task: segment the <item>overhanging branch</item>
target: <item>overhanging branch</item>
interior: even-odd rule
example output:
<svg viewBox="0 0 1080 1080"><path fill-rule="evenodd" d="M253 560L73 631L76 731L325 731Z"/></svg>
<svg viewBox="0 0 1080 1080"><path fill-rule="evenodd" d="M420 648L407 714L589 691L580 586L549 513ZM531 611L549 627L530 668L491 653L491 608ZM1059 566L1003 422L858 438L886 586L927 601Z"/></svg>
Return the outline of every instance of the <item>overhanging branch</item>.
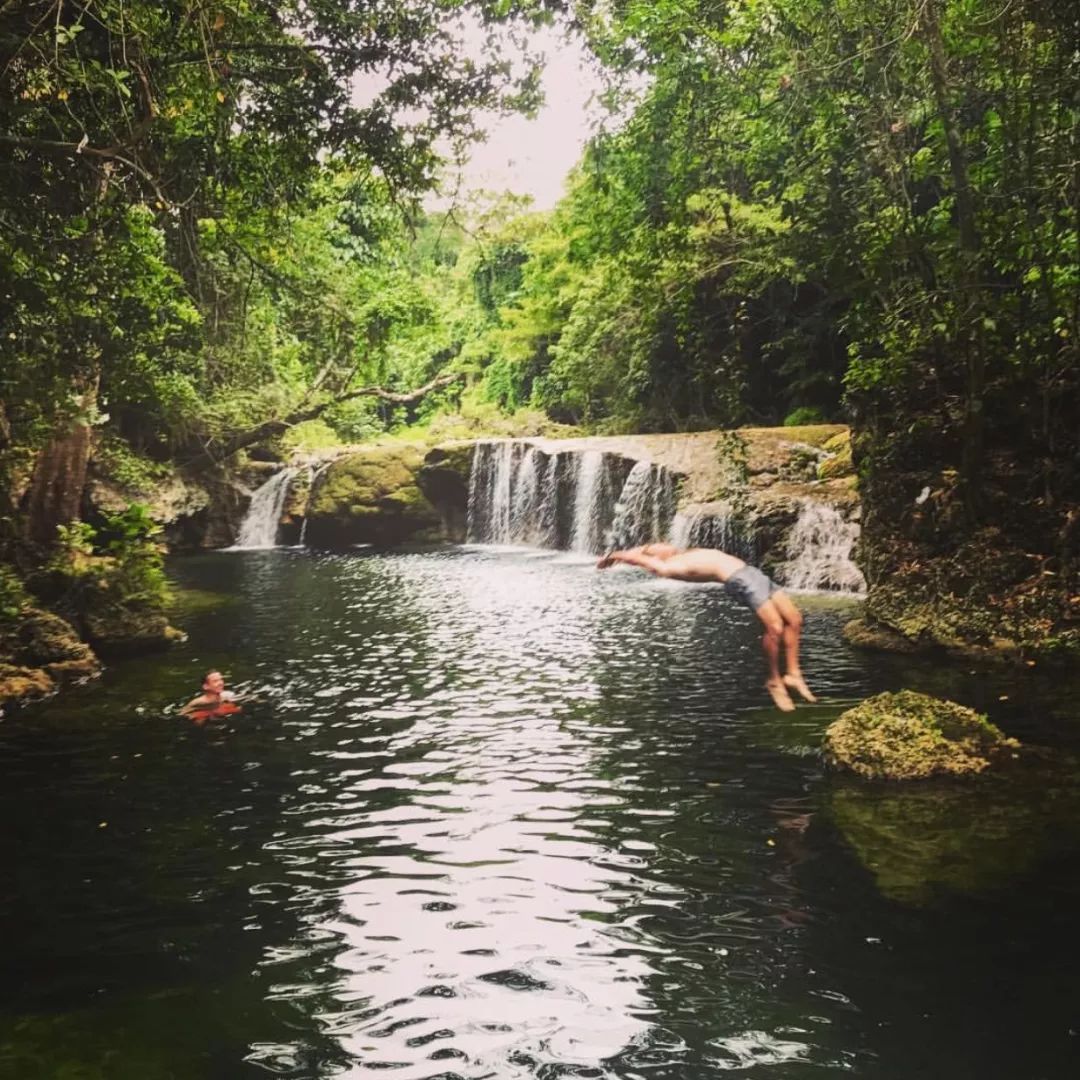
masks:
<svg viewBox="0 0 1080 1080"><path fill-rule="evenodd" d="M462 373L447 373L439 376L419 388L406 392L395 392L374 385L342 394L313 406L292 412L284 417L270 420L235 435L218 445L200 446L193 457L185 463L185 467L197 471L221 463L246 447L283 434L296 424L315 419L332 406L363 397L374 397L396 404L412 404L433 391L449 385L463 378Z"/></svg>

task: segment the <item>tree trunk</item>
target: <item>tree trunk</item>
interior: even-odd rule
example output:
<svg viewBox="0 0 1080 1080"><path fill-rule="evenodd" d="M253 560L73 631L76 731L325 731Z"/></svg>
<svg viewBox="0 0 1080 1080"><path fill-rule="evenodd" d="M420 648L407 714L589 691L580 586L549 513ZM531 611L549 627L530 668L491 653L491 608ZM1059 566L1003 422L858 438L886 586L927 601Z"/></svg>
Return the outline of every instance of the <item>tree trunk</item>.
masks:
<svg viewBox="0 0 1080 1080"><path fill-rule="evenodd" d="M49 546L57 541L57 526L69 524L79 517L82 498L92 446L92 429L88 420L97 398L97 378L83 393L79 415L66 424L59 426L49 442L37 457L27 493L23 534L31 542Z"/></svg>
<svg viewBox="0 0 1080 1080"><path fill-rule="evenodd" d="M955 197L960 251L960 267L956 281L958 325L968 324L962 343L966 358L965 403L962 457L960 471L966 505L970 516L976 519L980 508L980 492L985 452L985 430L984 415L986 380L985 345L980 313L980 245L973 194L966 156L952 100L953 94L940 24L940 0L927 0L923 6L921 32L929 53L931 80L935 102L944 130ZM972 316L979 320L971 325Z"/></svg>

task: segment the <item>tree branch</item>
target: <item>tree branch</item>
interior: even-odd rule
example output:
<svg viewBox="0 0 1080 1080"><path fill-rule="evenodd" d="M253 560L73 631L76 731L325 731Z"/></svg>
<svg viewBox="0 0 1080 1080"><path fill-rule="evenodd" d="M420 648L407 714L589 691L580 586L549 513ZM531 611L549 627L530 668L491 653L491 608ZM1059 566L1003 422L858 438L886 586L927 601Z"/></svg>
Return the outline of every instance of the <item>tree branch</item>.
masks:
<svg viewBox="0 0 1080 1080"><path fill-rule="evenodd" d="M463 373L443 373L419 388L406 392L394 392L378 386L371 386L339 395L316 405L295 411L282 418L273 419L234 435L219 446L211 444L198 447L194 457L185 463L185 468L198 471L223 462L243 448L282 434L297 424L315 419L332 406L365 396L376 397L394 404L410 404L420 400L432 391L449 385L463 378Z"/></svg>

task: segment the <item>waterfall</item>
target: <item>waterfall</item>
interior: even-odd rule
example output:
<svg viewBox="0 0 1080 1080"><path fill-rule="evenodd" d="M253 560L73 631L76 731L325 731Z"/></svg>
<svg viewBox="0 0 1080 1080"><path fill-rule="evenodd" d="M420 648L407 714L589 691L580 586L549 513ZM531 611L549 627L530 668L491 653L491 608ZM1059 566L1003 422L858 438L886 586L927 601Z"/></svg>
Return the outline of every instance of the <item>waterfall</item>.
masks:
<svg viewBox="0 0 1080 1080"><path fill-rule="evenodd" d="M835 508L808 499L803 500L798 518L787 538L788 559L778 570L779 579L787 587L794 590L828 590L850 592L865 592L866 584L863 575L851 559L851 554L859 532L859 524L845 521Z"/></svg>
<svg viewBox="0 0 1080 1080"><path fill-rule="evenodd" d="M665 536L673 511L674 482L670 473L658 466L638 462L622 485L629 463L622 458L594 450L551 453L523 441L503 440L480 443L475 448L469 483L467 537L471 543L524 544L598 554L605 546L605 535L614 535L628 543L641 543ZM614 496L621 485L623 492L617 503Z"/></svg>
<svg viewBox="0 0 1080 1080"><path fill-rule="evenodd" d="M317 482L322 475L335 463L333 458L320 466L312 465L308 466L309 472L307 495L305 503L301 528L298 540L299 545L304 546L306 542L311 503L316 490Z"/></svg>
<svg viewBox="0 0 1080 1080"><path fill-rule="evenodd" d="M587 451L578 455L575 479L575 494L570 549L578 552L597 553L602 540L602 516L605 510L604 499L606 494L604 453L597 451Z"/></svg>
<svg viewBox="0 0 1080 1080"><path fill-rule="evenodd" d="M759 558L758 544L753 526L735 512L729 503L710 504L708 509L698 508L689 513L680 512L675 515L670 534L670 541L673 545L684 548L701 547L722 550L754 564Z"/></svg>
<svg viewBox="0 0 1080 1080"><path fill-rule="evenodd" d="M532 543L537 533L542 495L542 454L534 447L530 447L521 459L511 483L508 541L523 543Z"/></svg>
<svg viewBox="0 0 1080 1080"><path fill-rule="evenodd" d="M631 470L624 484L615 508L614 518L609 534L609 546L623 549L640 545L667 535L674 511L675 487L671 474L664 468L645 461L638 461Z"/></svg>
<svg viewBox="0 0 1080 1080"><path fill-rule="evenodd" d="M510 440L477 444L470 475L467 535L471 542L506 544L512 542L511 529L515 467L522 460L521 444Z"/></svg>
<svg viewBox="0 0 1080 1080"><path fill-rule="evenodd" d="M297 470L290 468L285 468L276 473L254 492L246 515L240 527L233 549L247 549L270 548L276 546L276 537L284 503L287 496L290 482Z"/></svg>

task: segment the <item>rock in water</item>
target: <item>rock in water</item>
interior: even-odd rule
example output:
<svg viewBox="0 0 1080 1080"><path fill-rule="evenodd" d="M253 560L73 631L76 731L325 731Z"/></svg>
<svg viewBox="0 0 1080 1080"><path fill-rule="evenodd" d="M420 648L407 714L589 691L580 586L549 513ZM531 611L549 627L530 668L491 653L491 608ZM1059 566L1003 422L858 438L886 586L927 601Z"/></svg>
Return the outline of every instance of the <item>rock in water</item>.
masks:
<svg viewBox="0 0 1080 1080"><path fill-rule="evenodd" d="M826 732L823 749L827 763L837 768L848 770L868 779L921 779L944 775L960 776L981 773L997 758L1014 755L1020 743L1007 737L984 716L958 704L911 691L880 694L841 714Z"/></svg>

